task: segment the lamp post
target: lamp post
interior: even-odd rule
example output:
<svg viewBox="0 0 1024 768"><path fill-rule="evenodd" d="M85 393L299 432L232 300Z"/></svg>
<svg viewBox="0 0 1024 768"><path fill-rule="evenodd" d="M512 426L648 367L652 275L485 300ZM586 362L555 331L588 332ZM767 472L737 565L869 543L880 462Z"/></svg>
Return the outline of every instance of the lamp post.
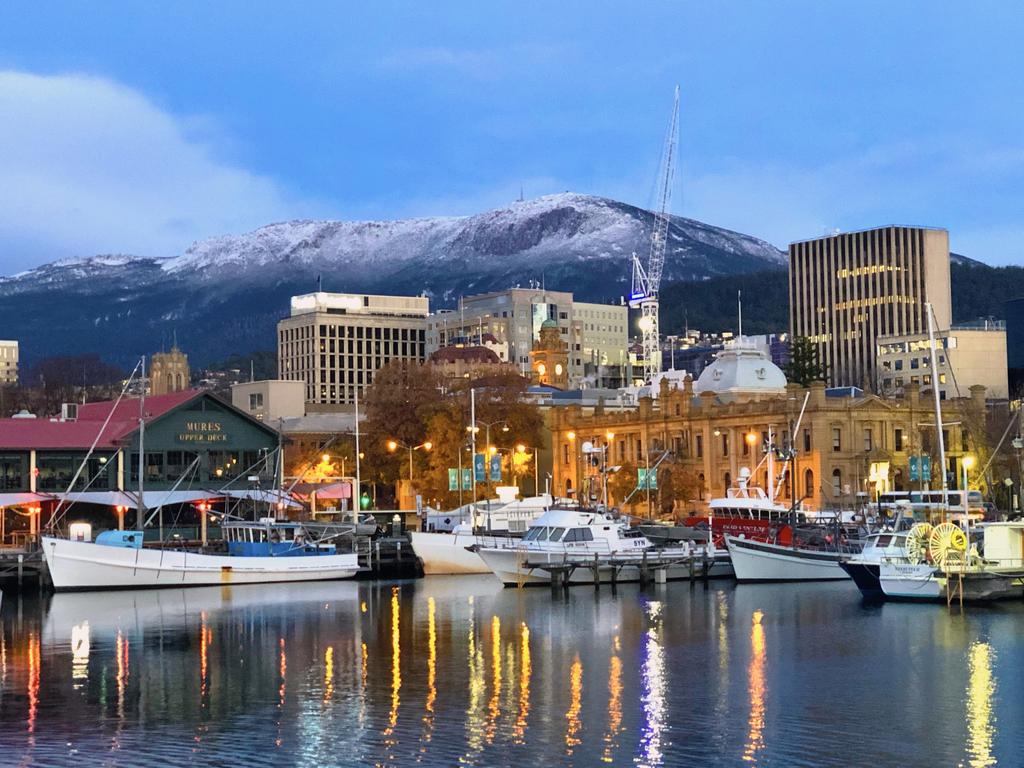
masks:
<svg viewBox="0 0 1024 768"><path fill-rule="evenodd" d="M968 500L969 490L969 470L975 465L975 457L970 455L966 455L962 457L961 462L963 473L963 482L962 486L963 502L965 517L969 514L969 504Z"/></svg>
<svg viewBox="0 0 1024 768"><path fill-rule="evenodd" d="M392 439L387 442L387 447L388 451L394 453L398 448L402 448L408 450L409 464L409 479L411 487L413 477L413 452L421 449L426 452L431 450L433 446L429 440L417 445L409 445L401 441Z"/></svg>

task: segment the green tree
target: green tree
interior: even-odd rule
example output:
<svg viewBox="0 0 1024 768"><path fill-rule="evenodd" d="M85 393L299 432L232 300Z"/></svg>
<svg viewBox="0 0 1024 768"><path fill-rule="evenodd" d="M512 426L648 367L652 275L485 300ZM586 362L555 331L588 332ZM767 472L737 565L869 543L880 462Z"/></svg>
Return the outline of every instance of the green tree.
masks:
<svg viewBox="0 0 1024 768"><path fill-rule="evenodd" d="M790 344L790 362L783 367L783 371L789 383L798 384L802 387L808 387L812 382L824 379L826 372L820 361L816 344L806 337L794 337Z"/></svg>

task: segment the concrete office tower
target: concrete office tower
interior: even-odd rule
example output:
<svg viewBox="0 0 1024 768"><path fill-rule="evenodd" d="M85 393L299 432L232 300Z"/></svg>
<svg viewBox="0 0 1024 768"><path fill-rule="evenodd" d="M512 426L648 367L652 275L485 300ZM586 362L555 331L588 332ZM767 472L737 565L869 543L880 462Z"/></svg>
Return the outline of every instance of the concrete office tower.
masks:
<svg viewBox="0 0 1024 768"><path fill-rule="evenodd" d="M426 321L429 310L429 299L423 297L338 294L319 292L291 297L291 315L278 322L278 351L279 379L305 382L305 400L320 410L338 410L354 402L357 389L361 398L377 370L393 361L424 362Z"/></svg>
<svg viewBox="0 0 1024 768"><path fill-rule="evenodd" d="M951 303L948 232L944 229L890 226L792 243L789 248L790 331L794 337L809 337L816 345L830 386L851 385L872 388L878 380L877 341L880 336L898 336L928 332L924 302L932 302L937 330L951 327Z"/></svg>

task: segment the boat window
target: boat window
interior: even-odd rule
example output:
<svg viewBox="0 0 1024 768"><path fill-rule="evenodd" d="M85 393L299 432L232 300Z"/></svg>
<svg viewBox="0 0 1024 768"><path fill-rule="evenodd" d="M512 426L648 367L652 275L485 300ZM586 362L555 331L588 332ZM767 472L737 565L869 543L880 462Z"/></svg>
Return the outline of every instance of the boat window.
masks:
<svg viewBox="0 0 1024 768"><path fill-rule="evenodd" d="M551 532L549 538L550 541L555 542L559 541L566 529L561 527L555 527Z"/></svg>
<svg viewBox="0 0 1024 768"><path fill-rule="evenodd" d="M523 541L532 541L536 539L541 531L541 527L531 527L526 533L523 537Z"/></svg>
<svg viewBox="0 0 1024 768"><path fill-rule="evenodd" d="M589 528L585 528L579 530L580 540L585 541L593 541L594 539L593 532Z"/></svg>
<svg viewBox="0 0 1024 768"><path fill-rule="evenodd" d="M579 535L579 529L570 529L566 534L563 540L565 542L575 542L580 540Z"/></svg>
<svg viewBox="0 0 1024 768"><path fill-rule="evenodd" d="M535 530L538 531L535 537L535 541L543 541L547 540L549 534L551 529L548 527L541 527Z"/></svg>
<svg viewBox="0 0 1024 768"><path fill-rule="evenodd" d="M889 546L892 542L893 538L891 535L881 535L877 537L875 546L880 547L885 547Z"/></svg>

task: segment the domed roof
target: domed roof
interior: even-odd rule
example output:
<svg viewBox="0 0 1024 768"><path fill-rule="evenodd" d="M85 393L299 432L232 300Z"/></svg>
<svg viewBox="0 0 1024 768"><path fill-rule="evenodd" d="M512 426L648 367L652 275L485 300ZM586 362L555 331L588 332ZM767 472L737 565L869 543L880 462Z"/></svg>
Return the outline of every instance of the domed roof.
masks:
<svg viewBox="0 0 1024 768"><path fill-rule="evenodd" d="M695 394L710 391L726 399L781 394L785 392L787 382L784 374L759 347L741 337L718 353L713 363L704 369L694 386Z"/></svg>
<svg viewBox="0 0 1024 768"><path fill-rule="evenodd" d="M558 328L558 325L556 321L550 318L543 321L540 327L541 329Z"/></svg>

